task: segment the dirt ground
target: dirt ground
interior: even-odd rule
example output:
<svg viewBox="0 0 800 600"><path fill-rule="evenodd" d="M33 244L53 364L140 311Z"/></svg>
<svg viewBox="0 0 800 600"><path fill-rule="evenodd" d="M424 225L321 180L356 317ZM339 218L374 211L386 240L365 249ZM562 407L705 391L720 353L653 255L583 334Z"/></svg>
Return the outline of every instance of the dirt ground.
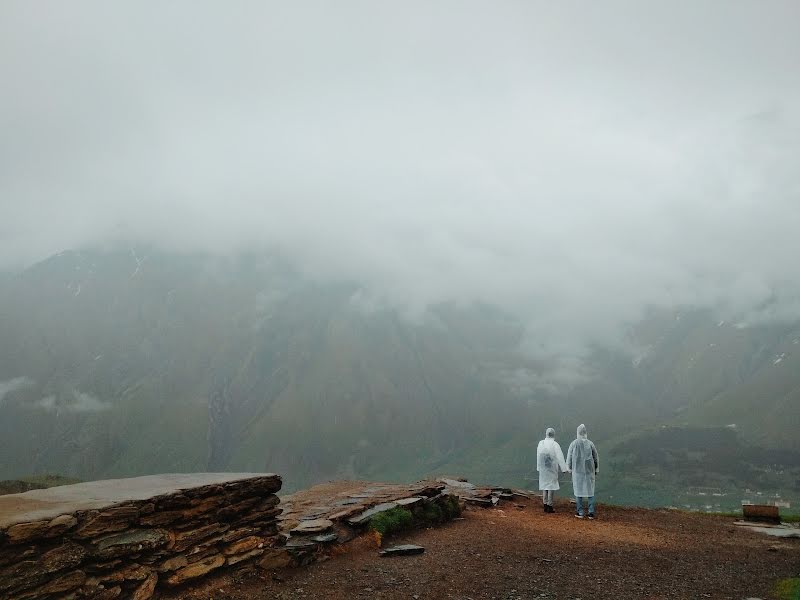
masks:
<svg viewBox="0 0 800 600"><path fill-rule="evenodd" d="M536 500L520 504L506 503L500 508L467 510L462 519L435 529L415 530L384 541L384 547L397 543L414 543L425 547L424 555L380 558L374 540L365 537L348 544L346 552L309 567L250 575L239 580L226 576L213 577L192 589L178 591L169 598L216 600L329 598L444 599L619 599L770 598L777 579L800 576L800 539L776 539L732 525L735 519L666 511L598 507L598 520L577 520L566 501L557 506L557 514L544 514Z"/></svg>

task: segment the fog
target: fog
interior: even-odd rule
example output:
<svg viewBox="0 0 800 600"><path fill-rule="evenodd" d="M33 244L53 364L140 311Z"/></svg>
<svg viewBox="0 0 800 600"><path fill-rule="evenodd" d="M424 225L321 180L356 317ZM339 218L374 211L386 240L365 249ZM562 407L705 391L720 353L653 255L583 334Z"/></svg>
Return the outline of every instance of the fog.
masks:
<svg viewBox="0 0 800 600"><path fill-rule="evenodd" d="M0 6L0 268L16 270L63 249L118 240L157 245L165 250L224 252L279 248L312 277L356 280L364 286L363 297L417 311L431 303L448 300L489 302L520 316L549 352L573 352L590 342L614 340L623 324L637 319L648 306L699 305L749 322L765 318L800 319L800 281L795 264L800 253L800 6L795 2L340 2L6 2Z"/></svg>

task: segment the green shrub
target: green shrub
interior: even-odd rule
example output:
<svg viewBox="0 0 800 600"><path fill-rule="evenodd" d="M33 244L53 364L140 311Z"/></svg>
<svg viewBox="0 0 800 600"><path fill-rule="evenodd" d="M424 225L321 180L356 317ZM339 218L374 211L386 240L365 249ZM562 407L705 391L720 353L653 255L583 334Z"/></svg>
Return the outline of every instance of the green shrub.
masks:
<svg viewBox="0 0 800 600"><path fill-rule="evenodd" d="M459 500L456 496L447 496L445 499L443 509L446 520L450 520L459 517L461 514L461 508Z"/></svg>
<svg viewBox="0 0 800 600"><path fill-rule="evenodd" d="M404 508L398 507L378 514L370 519L369 523L369 527L383 536L410 528L413 524L414 518L411 512Z"/></svg>
<svg viewBox="0 0 800 600"><path fill-rule="evenodd" d="M441 523L444 519L444 513L439 504L433 503L425 504L419 513L420 519L425 525L429 525Z"/></svg>

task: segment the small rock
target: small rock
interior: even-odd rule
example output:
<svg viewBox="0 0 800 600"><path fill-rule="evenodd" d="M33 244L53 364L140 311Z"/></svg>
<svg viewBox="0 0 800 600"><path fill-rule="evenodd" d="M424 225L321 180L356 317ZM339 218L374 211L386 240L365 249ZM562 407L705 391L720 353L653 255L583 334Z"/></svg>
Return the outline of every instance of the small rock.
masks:
<svg viewBox="0 0 800 600"><path fill-rule="evenodd" d="M380 553L381 556L392 556L415 555L424 553L425 549L421 546L410 544L404 544L384 549Z"/></svg>

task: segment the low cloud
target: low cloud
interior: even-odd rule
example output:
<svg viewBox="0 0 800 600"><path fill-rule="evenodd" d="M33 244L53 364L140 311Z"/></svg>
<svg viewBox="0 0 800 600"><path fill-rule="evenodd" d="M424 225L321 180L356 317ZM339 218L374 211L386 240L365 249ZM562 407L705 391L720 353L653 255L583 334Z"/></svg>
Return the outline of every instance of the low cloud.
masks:
<svg viewBox="0 0 800 600"><path fill-rule="evenodd" d="M0 404L1 406L6 396L18 390L35 385L35 382L31 379L24 376L14 378L3 381L0 381Z"/></svg>
<svg viewBox="0 0 800 600"><path fill-rule="evenodd" d="M800 52L798 3L685 5L509 3L498 7L476 2L379 4L259 3L232 12L209 2L172 3L154 19L149 5L49 4L46 10L13 0L0 8L0 72L8 90L0 99L4 135L0 139L0 261L12 269L66 248L118 239L150 243L169 250L223 252L278 248L312 278L355 281L364 287L352 302L367 310L388 304L415 315L431 304L454 300L492 303L516 315L527 325L526 349L535 355L580 357L593 342L616 343L623 327L653 307L688 305L714 308L723 319L800 319L800 281L794 273L800 249L800 87L796 59Z"/></svg>

